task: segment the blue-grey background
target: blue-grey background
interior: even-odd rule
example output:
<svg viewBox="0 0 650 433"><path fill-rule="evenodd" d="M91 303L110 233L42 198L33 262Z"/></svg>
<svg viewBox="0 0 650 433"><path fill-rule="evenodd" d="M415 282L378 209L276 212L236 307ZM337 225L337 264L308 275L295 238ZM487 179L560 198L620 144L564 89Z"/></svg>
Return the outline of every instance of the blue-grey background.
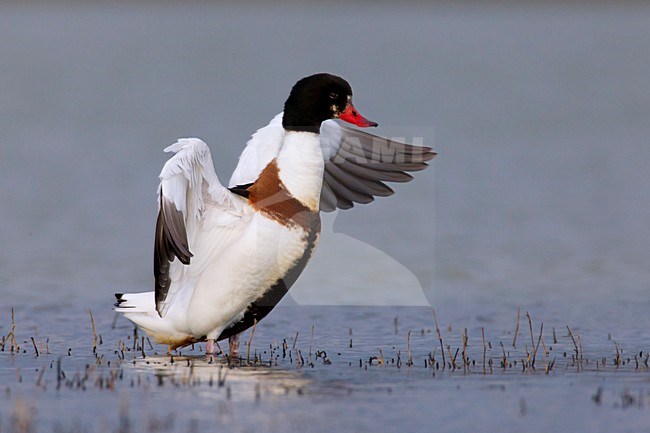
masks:
<svg viewBox="0 0 650 433"><path fill-rule="evenodd" d="M537 4L512 2L376 3L313 5L300 3L224 5L196 2L159 4L152 2L67 2L24 5L18 2L0 4L0 306L5 315L10 305L46 329L54 316L84 314L87 307L109 314L112 292L150 290L156 178L166 158L161 149L183 136L199 136L211 145L218 174L226 182L249 135L279 112L290 88L299 77L325 70L348 78L354 89L356 105L364 115L380 123L379 134L422 138L440 153L429 168L409 184L396 186L397 195L339 214L334 228L388 254L414 273L443 320L470 326L479 318L495 325L513 320L517 304L548 319L578 325L594 339L630 334L642 344L647 344L650 228L650 6L628 1L614 6L599 2ZM367 284L375 291L396 291L401 287L381 286L382 266L376 266L377 278ZM348 264L343 251L326 260Z"/></svg>
<svg viewBox="0 0 650 433"><path fill-rule="evenodd" d="M248 136L280 110L290 87L300 77L318 71L333 71L353 83L357 104L368 117L379 120L384 135L422 135L441 155L411 184L397 187L398 195L339 215L336 228L384 250L413 269L433 296L458 289L473 296L505 289L513 297L552 292L563 296L624 294L634 296L648 284L649 196L645 165L650 153L650 51L647 8L640 4L537 7L513 4L308 6L299 4L222 6L194 3L175 5L64 2L29 6L3 5L1 10L0 67L0 170L2 177L0 288L17 296L42 299L43 284L56 294L71 293L97 301L116 287L148 288L157 175L166 157L160 150L180 136L199 136L211 145L218 173L226 181Z"/></svg>

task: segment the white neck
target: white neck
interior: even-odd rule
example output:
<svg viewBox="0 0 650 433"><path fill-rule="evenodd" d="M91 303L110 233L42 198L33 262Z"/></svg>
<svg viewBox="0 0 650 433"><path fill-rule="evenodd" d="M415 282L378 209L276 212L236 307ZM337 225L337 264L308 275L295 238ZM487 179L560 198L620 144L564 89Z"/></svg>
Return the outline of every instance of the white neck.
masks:
<svg viewBox="0 0 650 433"><path fill-rule="evenodd" d="M287 189L289 193L312 211L318 211L324 171L324 163L319 135L309 132L287 131L277 158L280 179Z"/></svg>

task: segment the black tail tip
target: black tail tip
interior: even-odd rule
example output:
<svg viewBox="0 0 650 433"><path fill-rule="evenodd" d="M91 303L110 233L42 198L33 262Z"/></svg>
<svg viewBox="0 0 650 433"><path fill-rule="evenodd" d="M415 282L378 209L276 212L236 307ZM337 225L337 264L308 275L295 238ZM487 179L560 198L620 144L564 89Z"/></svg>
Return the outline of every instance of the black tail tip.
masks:
<svg viewBox="0 0 650 433"><path fill-rule="evenodd" d="M120 307L120 305L126 301L123 297L124 294L122 293L115 293L115 297L117 302L114 305L114 307Z"/></svg>

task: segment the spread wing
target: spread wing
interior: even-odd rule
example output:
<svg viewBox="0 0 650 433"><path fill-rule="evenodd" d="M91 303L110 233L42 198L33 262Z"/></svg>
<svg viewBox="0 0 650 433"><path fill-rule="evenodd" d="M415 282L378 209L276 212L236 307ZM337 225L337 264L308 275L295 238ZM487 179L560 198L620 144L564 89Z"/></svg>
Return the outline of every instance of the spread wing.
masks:
<svg viewBox="0 0 650 433"><path fill-rule="evenodd" d="M234 171L229 182L229 187L234 188L238 186L251 184L256 181L259 175L269 162L278 155L285 131L282 125L282 119L283 113L280 113L271 120L269 124L256 131L249 140L240 157L237 166Z"/></svg>
<svg viewBox="0 0 650 433"><path fill-rule="evenodd" d="M166 148L164 152L175 152L174 156L167 161L161 172L158 193L159 210L157 220L154 247L154 265L156 310L162 318L179 290L183 288L183 284L178 284L181 275L193 259L192 248L199 243L199 238L207 210L216 210L217 213L237 217L241 212L241 207L233 196L220 182L214 170L209 148L202 140L194 138L180 139L177 143Z"/></svg>
<svg viewBox="0 0 650 433"><path fill-rule="evenodd" d="M325 167L320 206L321 211L330 212L337 208L346 209L353 207L355 203L368 203L374 200L374 196L389 196L395 192L384 182L408 182L414 178L407 172L419 171L427 167L427 162L437 155L431 148L411 145L373 135L361 130L341 124L332 120L327 120L321 124L320 139L325 163ZM255 181L265 166L278 154L284 134L282 123L282 112L274 117L268 125L258 130L249 140L229 183L229 187L246 186Z"/></svg>
<svg viewBox="0 0 650 433"><path fill-rule="evenodd" d="M384 138L329 120L321 124L321 144L325 161L325 167L320 206L321 211L330 212L337 208L346 209L352 208L355 203L368 203L374 200L375 196L389 196L395 192L384 182L408 182L413 178L408 172L420 171L428 166L426 162L435 157L436 153L429 147L415 146Z"/></svg>

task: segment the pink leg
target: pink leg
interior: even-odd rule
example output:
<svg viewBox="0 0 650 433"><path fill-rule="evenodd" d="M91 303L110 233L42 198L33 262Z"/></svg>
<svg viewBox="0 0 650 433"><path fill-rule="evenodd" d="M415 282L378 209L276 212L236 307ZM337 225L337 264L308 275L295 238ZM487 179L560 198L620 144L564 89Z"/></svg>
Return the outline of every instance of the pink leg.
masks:
<svg viewBox="0 0 650 433"><path fill-rule="evenodd" d="M229 349L230 357L237 357L239 352L239 334L237 334L230 337L229 338Z"/></svg>
<svg viewBox="0 0 650 433"><path fill-rule="evenodd" d="M217 342L213 339L209 338L207 341L205 350L207 355L217 354L218 353L218 349L216 343Z"/></svg>

